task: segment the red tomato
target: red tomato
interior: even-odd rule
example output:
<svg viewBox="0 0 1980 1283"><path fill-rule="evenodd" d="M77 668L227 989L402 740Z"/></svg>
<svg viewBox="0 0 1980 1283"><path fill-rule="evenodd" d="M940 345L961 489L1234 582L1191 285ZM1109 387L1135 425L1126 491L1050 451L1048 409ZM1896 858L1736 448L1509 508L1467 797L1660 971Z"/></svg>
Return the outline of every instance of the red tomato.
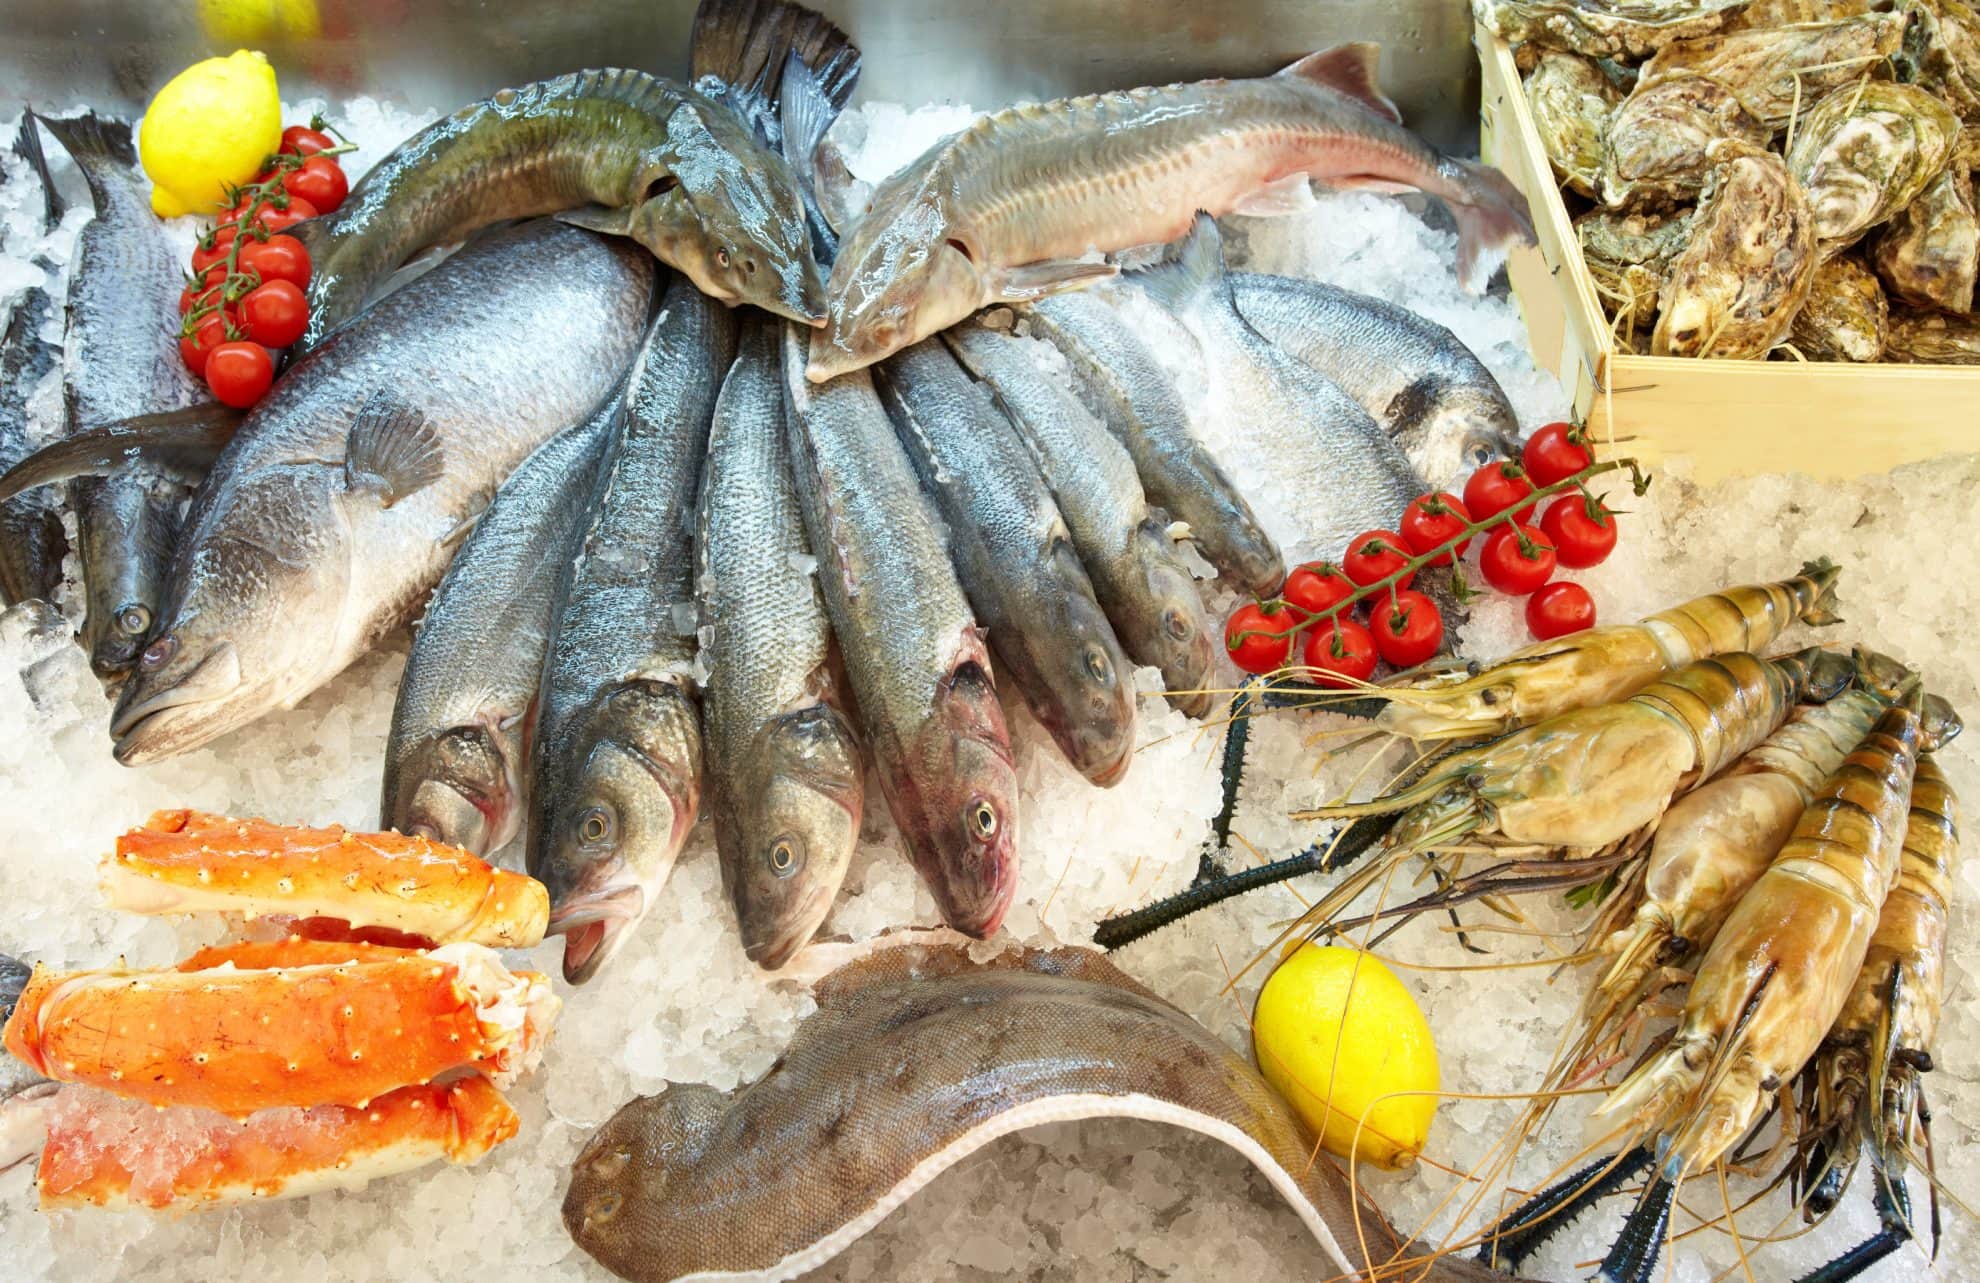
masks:
<svg viewBox="0 0 1980 1283"><path fill-rule="evenodd" d="M1496 529L1487 539L1481 552L1480 567L1484 577L1491 586L1508 594L1522 596L1533 592L1551 578L1556 562L1555 550L1542 532L1523 524ZM1530 547L1522 549L1522 535Z"/></svg>
<svg viewBox="0 0 1980 1283"><path fill-rule="evenodd" d="M1418 497L1408 505L1399 524L1399 532L1414 554L1423 555L1446 543L1470 524L1470 513L1456 497L1447 493L1435 493ZM1453 565L1456 556L1462 556L1470 544L1468 537L1451 551L1444 553L1428 564L1439 566Z"/></svg>
<svg viewBox="0 0 1980 1283"><path fill-rule="evenodd" d="M248 338L268 348L285 348L300 338L307 325L308 307L303 291L291 281L275 278L244 294L239 305L241 320Z"/></svg>
<svg viewBox="0 0 1980 1283"><path fill-rule="evenodd" d="M304 200L320 212L332 212L342 203L348 193L349 185L341 167L333 157L311 155L300 167L285 174L281 180L283 189L294 199Z"/></svg>
<svg viewBox="0 0 1980 1283"><path fill-rule="evenodd" d="M300 222L317 216L319 212L307 199L287 196L285 209L278 209L271 203L263 203L253 222L269 233L280 233ZM250 200L244 199L236 204L222 217L230 221L244 220Z"/></svg>
<svg viewBox="0 0 1980 1283"><path fill-rule="evenodd" d="M1389 595L1378 596L1371 612L1370 627L1376 649L1383 660L1398 668L1409 668L1424 663L1440 651L1443 640L1443 622L1436 604L1420 592L1405 590Z"/></svg>
<svg viewBox="0 0 1980 1283"><path fill-rule="evenodd" d="M1529 598L1525 613L1530 632L1536 639L1545 640L1588 629L1594 625L1596 617L1594 603L1585 589L1576 583L1561 581L1545 585Z"/></svg>
<svg viewBox="0 0 1980 1283"><path fill-rule="evenodd" d="M1311 613L1319 614L1355 592L1355 585L1334 563L1314 562L1297 567L1288 578L1281 593L1285 601Z"/></svg>
<svg viewBox="0 0 1980 1283"><path fill-rule="evenodd" d="M1411 558L1406 550L1409 546L1398 533L1380 530L1371 530L1357 536L1350 544L1342 565L1345 574L1358 585L1367 586L1401 570ZM1407 587L1415 574L1411 571L1396 582L1395 588Z"/></svg>
<svg viewBox="0 0 1980 1283"><path fill-rule="evenodd" d="M1290 651L1290 637L1270 637L1262 634L1277 633L1291 628L1297 623L1289 612L1267 613L1259 604L1249 603L1234 611L1226 626L1226 646L1233 663L1243 671L1256 674L1266 673L1283 666Z"/></svg>
<svg viewBox="0 0 1980 1283"><path fill-rule="evenodd" d="M1519 465L1508 461L1496 461L1475 472L1465 485L1463 497L1465 508L1474 520L1483 520L1512 508L1533 491L1533 485ZM1523 519L1531 515L1532 505L1529 501L1515 512L1515 518Z"/></svg>
<svg viewBox="0 0 1980 1283"><path fill-rule="evenodd" d="M242 247L238 261L240 271L258 276L264 282L279 280L291 282L301 289L306 289L311 278L312 265L307 251L300 240L291 235L272 235L265 241L251 241Z"/></svg>
<svg viewBox="0 0 1980 1283"><path fill-rule="evenodd" d="M1573 424L1556 422L1543 426L1527 442L1522 451L1522 465L1535 486L1544 487L1562 481L1589 466L1594 461L1585 434Z"/></svg>
<svg viewBox="0 0 1980 1283"><path fill-rule="evenodd" d="M306 126L294 125L283 130L279 150L307 157L328 149L336 145L333 139L325 133Z"/></svg>
<svg viewBox="0 0 1980 1283"><path fill-rule="evenodd" d="M203 272L212 265L225 262L238 228L232 224L224 224L204 238L195 247L190 258L192 270L195 274Z"/></svg>
<svg viewBox="0 0 1980 1283"><path fill-rule="evenodd" d="M273 379L273 360L268 350L257 343L245 341L228 341L215 346L207 355L204 374L209 386L219 400L230 407L244 409L254 404L268 391Z"/></svg>
<svg viewBox="0 0 1980 1283"><path fill-rule="evenodd" d="M1607 559L1616 546L1618 533L1615 516L1599 500L1570 492L1549 505L1542 516L1541 527L1556 548L1559 564L1574 568L1592 567Z"/></svg>
<svg viewBox="0 0 1980 1283"><path fill-rule="evenodd" d="M1307 667L1318 671L1312 679L1316 685L1338 688L1351 688L1373 675L1377 660L1375 643L1367 628L1352 618L1338 617L1320 624L1309 632L1304 651L1304 661Z"/></svg>
<svg viewBox="0 0 1980 1283"><path fill-rule="evenodd" d="M213 349L227 341L226 318L218 312L205 318L190 335L181 334L179 345L182 360L195 376L204 377L209 355Z"/></svg>

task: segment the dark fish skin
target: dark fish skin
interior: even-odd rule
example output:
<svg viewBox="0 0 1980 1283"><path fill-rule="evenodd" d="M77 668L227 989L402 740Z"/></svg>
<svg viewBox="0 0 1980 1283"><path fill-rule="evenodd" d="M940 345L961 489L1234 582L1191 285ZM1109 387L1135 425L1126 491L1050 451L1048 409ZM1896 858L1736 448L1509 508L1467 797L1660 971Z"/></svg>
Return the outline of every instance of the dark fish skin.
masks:
<svg viewBox="0 0 1980 1283"><path fill-rule="evenodd" d="M696 820L702 787L703 753L698 705L691 683L697 640L675 611L694 602L693 517L714 407L736 345L736 315L673 277L628 389L626 410L599 477L588 524L560 584L535 736L528 869L550 891L550 932L565 934L564 975L573 984L587 980L619 950L654 903Z"/></svg>
<svg viewBox="0 0 1980 1283"><path fill-rule="evenodd" d="M630 245L554 222L533 222L482 237L394 294L289 370L245 418L198 492L174 557L161 620L118 704L110 725L119 761L135 765L190 750L277 707L291 707L418 613L452 554L503 479L545 439L587 418L619 382L649 312L655 267L650 256Z"/></svg>
<svg viewBox="0 0 1980 1283"><path fill-rule="evenodd" d="M951 555L968 597L1004 669L1072 766L1095 783L1111 786L1125 775L1136 737L1133 670L1101 605L1051 491L1013 423L938 340L925 340L876 367L877 381L902 442L949 529Z"/></svg>
<svg viewBox="0 0 1980 1283"><path fill-rule="evenodd" d="M0 503L0 607L32 599L50 599L62 580L62 563L66 548L59 508L52 492L40 489ZM40 337L51 308L49 296L41 288L32 288L17 301L0 340L0 473L30 452L27 400L60 358L58 349Z"/></svg>

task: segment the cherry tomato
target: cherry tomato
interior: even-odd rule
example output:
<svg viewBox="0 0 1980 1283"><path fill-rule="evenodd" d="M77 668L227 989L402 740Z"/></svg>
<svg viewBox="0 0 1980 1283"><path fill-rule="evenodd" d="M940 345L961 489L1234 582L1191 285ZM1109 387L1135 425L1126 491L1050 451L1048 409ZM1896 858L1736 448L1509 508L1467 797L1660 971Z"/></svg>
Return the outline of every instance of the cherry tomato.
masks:
<svg viewBox="0 0 1980 1283"><path fill-rule="evenodd" d="M1399 532L1414 554L1423 555L1444 544L1470 523L1471 517L1465 506L1454 496L1447 493L1436 493L1418 497L1408 505L1399 524ZM1471 541L1467 538L1452 551L1444 553L1428 564L1447 567L1466 551Z"/></svg>
<svg viewBox="0 0 1980 1283"><path fill-rule="evenodd" d="M1524 445L1521 461L1525 471L1535 486L1544 487L1563 480L1589 466L1594 461L1585 434L1573 424L1556 422L1543 426Z"/></svg>
<svg viewBox="0 0 1980 1283"><path fill-rule="evenodd" d="M270 233L280 233L300 222L318 216L319 210L306 199L290 196L284 209L278 209L271 203L265 203L253 220L254 224ZM228 210L222 217L229 221L243 221L250 201L244 198Z"/></svg>
<svg viewBox="0 0 1980 1283"><path fill-rule="evenodd" d="M1465 484L1463 499L1465 508L1474 520L1483 520L1512 508L1533 491L1533 485L1519 465L1508 461L1495 461L1474 473ZM1515 518L1523 519L1531 515L1532 506L1530 502L1519 507Z"/></svg>
<svg viewBox="0 0 1980 1283"><path fill-rule="evenodd" d="M1380 530L1371 530L1359 535L1350 543L1347 555L1343 558L1342 567L1347 576L1358 585L1367 586L1401 570L1411 557L1406 550L1409 546L1398 533ZM1397 588L1407 587L1415 575L1413 570L1394 583Z"/></svg>
<svg viewBox="0 0 1980 1283"><path fill-rule="evenodd" d="M335 146L334 140L327 134L307 126L295 125L283 130L279 150L307 157Z"/></svg>
<svg viewBox="0 0 1980 1283"><path fill-rule="evenodd" d="M273 379L273 360L268 350L257 343L246 341L227 341L216 346L207 354L204 375L216 397L230 407L244 409L254 404L268 391Z"/></svg>
<svg viewBox="0 0 1980 1283"><path fill-rule="evenodd" d="M239 308L242 325L249 339L268 348L285 348L300 338L307 326L308 306L302 290L291 281L276 279L265 283L248 292L240 301Z"/></svg>
<svg viewBox="0 0 1980 1283"><path fill-rule="evenodd" d="M237 232L236 224L224 224L195 246L191 256L192 270L196 273L204 272L211 265L224 262Z"/></svg>
<svg viewBox="0 0 1980 1283"><path fill-rule="evenodd" d="M1599 500L1571 492L1550 504L1542 515L1541 527L1555 547L1559 564L1574 568L1592 567L1607 559L1616 546L1618 533L1615 516Z"/></svg>
<svg viewBox="0 0 1980 1283"><path fill-rule="evenodd" d="M1529 630L1536 639L1545 640L1588 629L1594 625L1596 617L1594 602L1586 590L1577 583L1562 581L1547 584L1529 598L1525 612Z"/></svg>
<svg viewBox="0 0 1980 1283"><path fill-rule="evenodd" d="M342 203L348 193L349 185L341 167L333 157L312 155L300 167L285 174L280 182L293 199L303 199L320 212L332 212Z"/></svg>
<svg viewBox="0 0 1980 1283"><path fill-rule="evenodd" d="M1337 565L1326 562L1314 562L1297 567L1288 578L1281 593L1284 600L1311 613L1324 611L1353 593L1356 586Z"/></svg>
<svg viewBox="0 0 1980 1283"><path fill-rule="evenodd" d="M1267 613L1259 604L1247 603L1232 613L1226 628L1226 646L1233 663L1243 671L1255 674L1267 673L1283 666L1290 651L1291 638L1263 636L1292 628L1296 622L1290 612Z"/></svg>
<svg viewBox="0 0 1980 1283"><path fill-rule="evenodd" d="M1431 599L1418 592L1407 590L1378 596L1371 612L1370 627L1376 649L1383 660L1398 668L1410 668L1425 662L1438 653L1443 643L1443 623L1439 609Z"/></svg>
<svg viewBox="0 0 1980 1283"><path fill-rule="evenodd" d="M1312 678L1316 685L1338 688L1351 688L1373 674L1378 659L1375 643L1367 628L1352 618L1337 617L1317 625L1309 632L1304 651L1304 662L1308 668L1318 670Z"/></svg>
<svg viewBox="0 0 1980 1283"><path fill-rule="evenodd" d="M1556 565L1555 550L1541 531L1523 524L1496 529L1487 539L1481 552L1480 567L1484 577L1491 586L1508 594L1522 596L1531 593L1549 580ZM1529 549L1522 549L1521 536L1527 541Z"/></svg>
<svg viewBox="0 0 1980 1283"><path fill-rule="evenodd" d="M307 251L300 240L291 235L272 235L265 241L250 241L242 247L238 260L239 271L259 276L264 283L276 280L289 281L301 289L306 289L311 278L312 265Z"/></svg>
<svg viewBox="0 0 1980 1283"><path fill-rule="evenodd" d="M214 349L227 341L227 319L219 312L205 318L190 335L180 335L179 346L182 359L194 376L204 377L209 356Z"/></svg>

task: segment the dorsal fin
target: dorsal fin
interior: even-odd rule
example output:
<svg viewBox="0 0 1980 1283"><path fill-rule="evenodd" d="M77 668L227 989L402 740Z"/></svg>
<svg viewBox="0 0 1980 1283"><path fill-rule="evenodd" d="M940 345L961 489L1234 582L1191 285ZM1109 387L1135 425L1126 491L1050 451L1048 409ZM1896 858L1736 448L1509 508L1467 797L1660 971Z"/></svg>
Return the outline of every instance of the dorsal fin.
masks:
<svg viewBox="0 0 1980 1283"><path fill-rule="evenodd" d="M1403 123L1397 106L1380 90L1378 75L1380 45L1364 41L1346 43L1308 55L1280 71L1277 75L1305 79L1351 98L1394 123Z"/></svg>

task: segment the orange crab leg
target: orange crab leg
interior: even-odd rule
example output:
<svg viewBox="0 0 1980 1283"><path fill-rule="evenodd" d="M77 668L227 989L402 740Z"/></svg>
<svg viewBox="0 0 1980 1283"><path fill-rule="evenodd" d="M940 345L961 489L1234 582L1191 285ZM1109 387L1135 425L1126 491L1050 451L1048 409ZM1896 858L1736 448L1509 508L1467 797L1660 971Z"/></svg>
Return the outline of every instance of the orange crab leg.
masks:
<svg viewBox="0 0 1980 1283"><path fill-rule="evenodd" d="M498 1090L477 1074L450 1083L404 1087L377 1098L364 1108L327 1106L262 1110L239 1122L210 1111L175 1108L160 1110L89 1088L63 1087L45 1110L47 1133L36 1177L43 1209L83 1205L161 1208L301 1196L332 1188L356 1188L377 1177L397 1174L440 1159L468 1165L517 1133L520 1120Z"/></svg>
<svg viewBox="0 0 1980 1283"><path fill-rule="evenodd" d="M110 906L146 915L211 911L337 919L357 928L380 928L440 944L463 941L501 948L531 947L542 939L549 911L547 891L533 879L491 866L465 850L395 833L354 833L339 827L305 828L186 810L158 811L145 825L122 835L100 871Z"/></svg>
<svg viewBox="0 0 1980 1283"><path fill-rule="evenodd" d="M386 961L412 956L421 951L370 943L324 941L297 935L291 935L274 941L239 941L201 949L176 965L175 970L182 972L198 971L230 964L239 970L256 970L345 963Z"/></svg>

